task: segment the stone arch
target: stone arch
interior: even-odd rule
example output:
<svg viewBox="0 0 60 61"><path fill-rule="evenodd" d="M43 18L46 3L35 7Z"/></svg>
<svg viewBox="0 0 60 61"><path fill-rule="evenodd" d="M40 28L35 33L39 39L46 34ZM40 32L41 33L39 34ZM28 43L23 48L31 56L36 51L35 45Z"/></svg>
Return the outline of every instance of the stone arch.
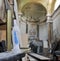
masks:
<svg viewBox="0 0 60 61"><path fill-rule="evenodd" d="M23 14L24 15L30 18L33 18L35 20L41 20L41 19L44 15L44 17L46 17L47 11L46 9L42 4L34 2L35 3L32 2L30 2L26 4L22 7L21 11ZM41 18L39 19L37 18Z"/></svg>
<svg viewBox="0 0 60 61"><path fill-rule="evenodd" d="M42 5L46 10L46 8L42 3L36 2L29 2L25 4L22 8L22 9L26 6L31 4Z"/></svg>
<svg viewBox="0 0 60 61"><path fill-rule="evenodd" d="M22 7L26 4L31 2L34 3L38 3L42 4L47 10L48 0L17 0L18 6L18 10L20 11Z"/></svg>

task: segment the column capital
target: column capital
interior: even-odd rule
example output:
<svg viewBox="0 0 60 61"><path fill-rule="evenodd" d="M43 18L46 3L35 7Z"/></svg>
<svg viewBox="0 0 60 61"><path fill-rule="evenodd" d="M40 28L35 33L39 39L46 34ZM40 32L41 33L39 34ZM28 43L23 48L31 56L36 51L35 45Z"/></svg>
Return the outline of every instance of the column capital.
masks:
<svg viewBox="0 0 60 61"><path fill-rule="evenodd" d="M45 15L48 17L49 17L53 16L50 14Z"/></svg>
<svg viewBox="0 0 60 61"><path fill-rule="evenodd" d="M20 15L24 14L22 12L18 12L19 16Z"/></svg>
<svg viewBox="0 0 60 61"><path fill-rule="evenodd" d="M48 14L47 17L47 23L53 23L53 21L51 15Z"/></svg>
<svg viewBox="0 0 60 61"><path fill-rule="evenodd" d="M51 20L47 20L47 23L53 23L53 21Z"/></svg>

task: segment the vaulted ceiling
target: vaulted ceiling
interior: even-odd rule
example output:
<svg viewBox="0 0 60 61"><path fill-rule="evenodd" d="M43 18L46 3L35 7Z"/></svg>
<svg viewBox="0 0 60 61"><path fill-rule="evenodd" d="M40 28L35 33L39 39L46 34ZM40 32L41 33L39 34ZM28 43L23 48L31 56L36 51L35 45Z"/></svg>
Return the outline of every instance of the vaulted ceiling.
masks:
<svg viewBox="0 0 60 61"><path fill-rule="evenodd" d="M21 11L22 7L28 3L32 3L30 2L35 3L39 3L42 4L47 10L49 9L47 8L54 9L54 5L56 1L57 0L17 0L18 4L18 10ZM51 11L53 11L52 9Z"/></svg>
<svg viewBox="0 0 60 61"><path fill-rule="evenodd" d="M34 3L30 2L31 3L28 3L23 7L21 11L22 11L23 15L27 17L29 20L27 21L37 21L46 19L47 10L46 9L43 5L38 3ZM32 19L34 20L31 20Z"/></svg>
<svg viewBox="0 0 60 61"><path fill-rule="evenodd" d="M27 18L32 18L33 20L34 22L34 20L37 21L42 19L43 20L47 19L46 18L47 13L48 14L52 14L52 13L54 9L55 1L57 0L17 0L18 6L18 11L19 13L22 12L24 16L29 17ZM10 0L12 1L14 0ZM0 1L1 1L2 0L0 0Z"/></svg>
<svg viewBox="0 0 60 61"><path fill-rule="evenodd" d="M52 13L54 9L54 5L56 0L17 0L18 4L18 11L24 13L22 14L28 18L32 18L33 20L32 21L35 21L42 20L42 21L46 19L46 15L48 14L52 14ZM28 20L30 21L32 20Z"/></svg>

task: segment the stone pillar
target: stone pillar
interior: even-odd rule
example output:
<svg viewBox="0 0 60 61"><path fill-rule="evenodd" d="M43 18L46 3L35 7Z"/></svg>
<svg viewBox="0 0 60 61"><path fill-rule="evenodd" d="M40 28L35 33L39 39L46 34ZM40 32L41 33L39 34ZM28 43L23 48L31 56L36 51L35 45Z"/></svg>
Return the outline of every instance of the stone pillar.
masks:
<svg viewBox="0 0 60 61"><path fill-rule="evenodd" d="M13 11L13 0L7 0L8 5L9 5L7 9L7 51L10 51L12 47L12 42L11 44L12 36L12 23Z"/></svg>
<svg viewBox="0 0 60 61"><path fill-rule="evenodd" d="M48 15L47 18L48 30L48 46L51 50L51 44L53 40L53 22L51 16Z"/></svg>
<svg viewBox="0 0 60 61"><path fill-rule="evenodd" d="M11 10L7 10L7 50L10 51L11 49L11 34L12 36L11 29L11 22L12 24L11 19L12 21L11 14Z"/></svg>
<svg viewBox="0 0 60 61"><path fill-rule="evenodd" d="M51 52L51 44L53 40L53 22L51 16L54 10L54 7L56 0L49 0L48 4L47 13L47 17L48 29L48 44Z"/></svg>
<svg viewBox="0 0 60 61"><path fill-rule="evenodd" d="M39 24L37 24L37 36L39 39Z"/></svg>
<svg viewBox="0 0 60 61"><path fill-rule="evenodd" d="M9 2L12 14L12 17L14 17L14 0L8 0Z"/></svg>
<svg viewBox="0 0 60 61"><path fill-rule="evenodd" d="M18 7L17 0L14 0L14 11L16 16L17 24L18 28L19 26L19 20L18 11Z"/></svg>
<svg viewBox="0 0 60 61"><path fill-rule="evenodd" d="M28 33L28 25L26 20L26 33Z"/></svg>

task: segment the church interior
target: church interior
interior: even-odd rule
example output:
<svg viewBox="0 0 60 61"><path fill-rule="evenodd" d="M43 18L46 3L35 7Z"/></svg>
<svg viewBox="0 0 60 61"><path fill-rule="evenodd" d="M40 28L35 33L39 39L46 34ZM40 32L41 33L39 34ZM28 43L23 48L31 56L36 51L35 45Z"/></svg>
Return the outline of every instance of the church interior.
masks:
<svg viewBox="0 0 60 61"><path fill-rule="evenodd" d="M45 61L43 60L50 61L60 61L60 0L0 0L0 61Z"/></svg>

